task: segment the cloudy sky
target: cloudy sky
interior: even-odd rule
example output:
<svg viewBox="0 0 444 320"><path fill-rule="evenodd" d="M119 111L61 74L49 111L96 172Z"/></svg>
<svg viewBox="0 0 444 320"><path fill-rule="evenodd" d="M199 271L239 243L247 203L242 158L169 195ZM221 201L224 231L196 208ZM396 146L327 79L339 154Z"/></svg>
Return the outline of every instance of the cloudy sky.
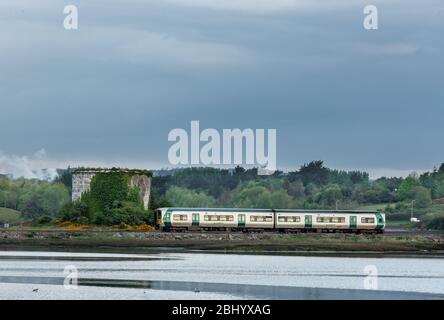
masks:
<svg viewBox="0 0 444 320"><path fill-rule="evenodd" d="M383 1L339 0L321 1L295 0L42 0L2 0L0 4L0 162L0 172L17 171L22 165L44 167L86 164L113 165L152 168L168 167L168 132L176 127L189 130L190 120L199 120L202 128L277 128L277 163L280 168L291 169L311 160L322 159L329 167L368 170L373 175L403 175L409 172L430 169L444 161L444 3L440 0L387 0ZM77 5L79 12L79 29L67 31L63 26L63 7L69 4ZM379 29L370 31L363 28L363 8L368 4L376 5L379 13Z"/></svg>

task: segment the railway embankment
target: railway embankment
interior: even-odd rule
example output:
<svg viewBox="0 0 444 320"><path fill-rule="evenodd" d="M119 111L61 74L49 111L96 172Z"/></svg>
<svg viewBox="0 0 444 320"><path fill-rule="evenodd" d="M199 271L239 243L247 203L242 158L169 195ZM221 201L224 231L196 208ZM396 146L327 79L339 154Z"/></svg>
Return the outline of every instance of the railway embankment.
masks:
<svg viewBox="0 0 444 320"><path fill-rule="evenodd" d="M136 252L142 252L147 249L192 250L205 250L215 252L220 251L227 252L276 253L295 254L299 253L324 254L346 253L351 254L399 254L444 255L444 237L440 234L426 233L370 235L340 234L304 234L256 233L193 232L175 233L124 231L96 231L92 230L70 231L58 231L0 230L0 249L12 250L17 249L29 249L38 248L75 250L80 249L114 249Z"/></svg>

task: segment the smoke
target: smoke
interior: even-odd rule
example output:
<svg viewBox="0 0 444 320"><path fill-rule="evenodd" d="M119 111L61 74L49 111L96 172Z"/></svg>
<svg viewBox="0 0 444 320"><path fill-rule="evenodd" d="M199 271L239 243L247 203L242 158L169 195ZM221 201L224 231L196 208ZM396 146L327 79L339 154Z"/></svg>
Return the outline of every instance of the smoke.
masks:
<svg viewBox="0 0 444 320"><path fill-rule="evenodd" d="M47 180L52 180L58 176L56 168L48 168L49 162L45 149L41 149L29 157L27 156L9 155L0 151L0 174L10 175L14 178L21 178Z"/></svg>

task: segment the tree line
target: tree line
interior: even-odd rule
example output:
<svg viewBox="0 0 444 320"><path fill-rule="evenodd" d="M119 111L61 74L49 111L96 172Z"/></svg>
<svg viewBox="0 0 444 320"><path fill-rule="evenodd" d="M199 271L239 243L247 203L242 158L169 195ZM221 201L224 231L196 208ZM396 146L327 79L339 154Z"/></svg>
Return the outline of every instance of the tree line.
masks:
<svg viewBox="0 0 444 320"><path fill-rule="evenodd" d="M444 214L444 163L430 171L420 175L412 174L407 177L383 177L371 181L368 172L337 170L326 167L322 161L313 161L303 165L297 170L289 172L277 171L269 176L258 175L256 168L248 169L239 166L232 169L224 169L204 167L199 168L195 167L154 172L150 205L150 210L163 206L206 207L280 208L333 209L355 209L369 205L381 206L391 220L407 220L413 204L416 213L424 217L425 221L432 227L443 228ZM24 179L11 179L5 176L0 177L0 206L20 210L26 220L35 220L45 216L51 219L59 219L64 216L85 214L90 218L82 220L92 223L117 223L120 218L137 222L141 220L131 216L132 211L137 211L137 217L144 216L143 220L147 220L139 205L121 197L120 202L110 201L108 207L100 207L95 214L81 206L73 207L70 203L70 197L72 178L72 168L60 172L59 177L52 182Z"/></svg>

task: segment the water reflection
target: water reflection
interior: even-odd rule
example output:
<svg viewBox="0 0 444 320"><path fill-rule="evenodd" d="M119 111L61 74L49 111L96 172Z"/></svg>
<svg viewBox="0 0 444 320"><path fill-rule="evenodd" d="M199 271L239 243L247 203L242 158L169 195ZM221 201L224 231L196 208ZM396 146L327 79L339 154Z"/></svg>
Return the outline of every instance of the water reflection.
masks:
<svg viewBox="0 0 444 320"><path fill-rule="evenodd" d="M150 297L155 297L162 292L164 298L194 299L198 298L297 299L444 299L444 259L408 258L366 258L235 255L191 253L119 254L32 252L0 252L0 298L73 298L98 299L107 298L110 294L121 299L142 298L150 291ZM79 273L79 283L81 294L67 293L63 288L63 269L68 264L75 265ZM365 276L363 270L366 265L378 266L379 290L363 290ZM37 295L33 290L33 286L44 287L46 291L40 290Z"/></svg>

